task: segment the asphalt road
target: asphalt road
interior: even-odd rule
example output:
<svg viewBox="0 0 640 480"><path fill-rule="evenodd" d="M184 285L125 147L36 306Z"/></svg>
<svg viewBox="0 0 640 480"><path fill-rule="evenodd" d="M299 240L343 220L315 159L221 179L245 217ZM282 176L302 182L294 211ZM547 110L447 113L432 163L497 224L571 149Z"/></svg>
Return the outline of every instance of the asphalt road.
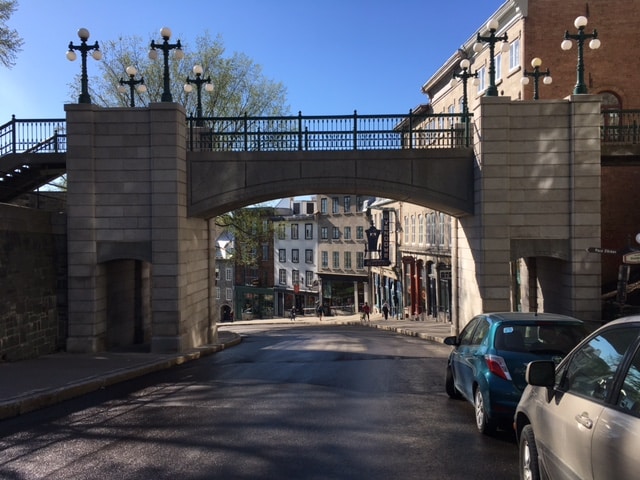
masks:
<svg viewBox="0 0 640 480"><path fill-rule="evenodd" d="M0 479L174 479L189 480L218 478L231 479L510 479L517 478L517 448L509 431L492 438L475 432L472 406L463 401L450 400L444 392L443 375L448 346L423 340L357 326L297 327L270 326L264 329L238 326L233 329L246 336L240 345L208 357L125 383L43 410L0 422Z"/></svg>

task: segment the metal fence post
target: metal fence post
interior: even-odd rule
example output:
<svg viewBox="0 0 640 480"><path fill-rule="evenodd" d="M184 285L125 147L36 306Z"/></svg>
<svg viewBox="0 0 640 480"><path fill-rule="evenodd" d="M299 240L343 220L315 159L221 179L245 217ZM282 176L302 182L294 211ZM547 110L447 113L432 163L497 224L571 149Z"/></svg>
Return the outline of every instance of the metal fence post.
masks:
<svg viewBox="0 0 640 480"><path fill-rule="evenodd" d="M299 111L298 116L298 149L299 151L303 150L303 144L302 123L302 115L301 111Z"/></svg>
<svg viewBox="0 0 640 480"><path fill-rule="evenodd" d="M354 114L353 131L353 149L355 150L359 149L357 147L357 112L358 111L354 110Z"/></svg>

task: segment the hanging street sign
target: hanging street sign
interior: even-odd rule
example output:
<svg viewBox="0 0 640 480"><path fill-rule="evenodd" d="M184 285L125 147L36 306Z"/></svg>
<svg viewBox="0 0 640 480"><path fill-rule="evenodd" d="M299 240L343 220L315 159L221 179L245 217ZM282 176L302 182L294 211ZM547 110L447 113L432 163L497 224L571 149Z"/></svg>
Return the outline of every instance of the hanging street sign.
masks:
<svg viewBox="0 0 640 480"><path fill-rule="evenodd" d="M602 248L598 247L589 247L588 249L587 247L587 251L591 253L606 254L619 254L618 250Z"/></svg>

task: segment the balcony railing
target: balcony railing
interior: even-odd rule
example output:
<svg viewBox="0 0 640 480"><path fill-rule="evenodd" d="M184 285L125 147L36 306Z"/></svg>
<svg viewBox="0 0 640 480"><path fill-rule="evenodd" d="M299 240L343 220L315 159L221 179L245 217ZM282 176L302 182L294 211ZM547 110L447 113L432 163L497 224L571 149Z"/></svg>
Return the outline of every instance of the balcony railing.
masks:
<svg viewBox="0 0 640 480"><path fill-rule="evenodd" d="M640 110L606 110L602 112L601 135L601 139L602 143L611 144L627 145L640 143Z"/></svg>
<svg viewBox="0 0 640 480"><path fill-rule="evenodd" d="M463 114L441 114L419 115L411 113L400 115L359 115L355 111L353 115L331 116L302 116L254 117L250 116L226 117L188 118L189 138L189 149L193 151L293 151L318 150L322 151L430 148L456 148L469 146L468 130Z"/></svg>

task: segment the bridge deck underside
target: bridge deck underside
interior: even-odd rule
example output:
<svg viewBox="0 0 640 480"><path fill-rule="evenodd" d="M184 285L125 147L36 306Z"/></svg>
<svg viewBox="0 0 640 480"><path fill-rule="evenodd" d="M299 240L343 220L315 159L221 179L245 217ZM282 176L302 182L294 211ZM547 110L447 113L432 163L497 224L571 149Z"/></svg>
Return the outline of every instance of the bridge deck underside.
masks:
<svg viewBox="0 0 640 480"><path fill-rule="evenodd" d="M189 216L209 218L244 206L278 198L317 193L344 193L390 198L426 206L457 217L473 214L474 154L471 148L452 149L372 150L275 152L189 152Z"/></svg>

